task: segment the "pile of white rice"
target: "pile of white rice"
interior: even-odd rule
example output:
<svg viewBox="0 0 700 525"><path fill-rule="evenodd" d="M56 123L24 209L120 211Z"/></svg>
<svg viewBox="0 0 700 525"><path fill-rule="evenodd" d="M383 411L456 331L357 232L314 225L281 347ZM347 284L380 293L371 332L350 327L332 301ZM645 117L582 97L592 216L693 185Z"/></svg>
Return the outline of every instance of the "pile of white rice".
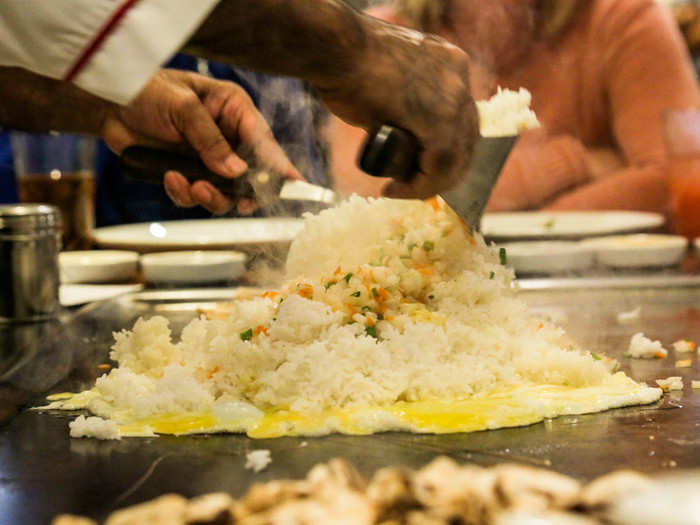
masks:
<svg viewBox="0 0 700 525"><path fill-rule="evenodd" d="M486 245L479 235L468 233L451 211L419 201L369 200L354 197L339 207L307 218L304 229L293 243L288 260L289 281L280 292L238 302L227 320L195 319L185 328L179 341L173 340L166 318L140 319L131 331L118 332L111 356L120 365L98 379L95 388L104 401L137 417L212 410L241 400L262 410L283 407L307 413L358 404L386 406L400 400L445 400L479 396L511 386L543 383L578 387L597 385L611 377L603 363L568 343L561 329L529 316L525 304L512 292L512 271L501 263L499 251Z"/></svg>
<svg viewBox="0 0 700 525"><path fill-rule="evenodd" d="M516 91L499 88L496 94L486 101L476 101L480 122L481 135L485 137L492 137L515 136L528 129L536 128L540 125L534 111L530 109L531 93L523 87Z"/></svg>

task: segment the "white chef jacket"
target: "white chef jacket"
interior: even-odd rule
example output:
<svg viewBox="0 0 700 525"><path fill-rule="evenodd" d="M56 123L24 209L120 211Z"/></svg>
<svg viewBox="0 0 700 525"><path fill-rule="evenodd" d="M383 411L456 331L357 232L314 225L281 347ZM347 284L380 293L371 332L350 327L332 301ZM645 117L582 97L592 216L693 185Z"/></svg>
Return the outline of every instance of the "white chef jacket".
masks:
<svg viewBox="0 0 700 525"><path fill-rule="evenodd" d="M21 67L45 76L72 82L95 95L122 104L129 102L163 63L180 48L220 0L0 0L0 65Z"/></svg>

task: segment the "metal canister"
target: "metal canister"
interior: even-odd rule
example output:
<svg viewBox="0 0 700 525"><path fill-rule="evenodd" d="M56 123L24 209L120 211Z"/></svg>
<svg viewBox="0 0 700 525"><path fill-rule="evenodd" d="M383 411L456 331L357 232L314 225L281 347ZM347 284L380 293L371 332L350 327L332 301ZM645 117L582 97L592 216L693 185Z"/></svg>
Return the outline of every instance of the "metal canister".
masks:
<svg viewBox="0 0 700 525"><path fill-rule="evenodd" d="M42 320L55 316L59 309L58 291L59 287L58 254L61 247L61 218L57 207L43 204L0 205L0 322L25 322Z"/></svg>

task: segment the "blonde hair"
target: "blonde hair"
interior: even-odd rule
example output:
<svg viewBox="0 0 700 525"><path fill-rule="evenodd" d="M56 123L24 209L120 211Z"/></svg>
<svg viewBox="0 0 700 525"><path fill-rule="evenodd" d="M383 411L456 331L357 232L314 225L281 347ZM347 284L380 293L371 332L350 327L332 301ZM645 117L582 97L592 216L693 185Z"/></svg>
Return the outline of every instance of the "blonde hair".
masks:
<svg viewBox="0 0 700 525"><path fill-rule="evenodd" d="M449 16L451 0L394 0L393 2L399 13L409 21L412 26L425 32L436 33L449 26ZM541 0L537 3L539 8L538 33L541 38L548 39L557 37L565 31L573 20L579 7L585 3L580 0Z"/></svg>

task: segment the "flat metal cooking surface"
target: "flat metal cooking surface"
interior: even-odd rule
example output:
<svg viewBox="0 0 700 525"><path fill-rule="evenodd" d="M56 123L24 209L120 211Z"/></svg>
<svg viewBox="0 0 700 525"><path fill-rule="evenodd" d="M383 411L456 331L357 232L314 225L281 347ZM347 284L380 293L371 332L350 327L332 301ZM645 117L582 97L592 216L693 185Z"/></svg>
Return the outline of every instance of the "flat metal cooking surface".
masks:
<svg viewBox="0 0 700 525"><path fill-rule="evenodd" d="M105 361L113 330L129 327L137 316L157 313L171 318L177 330L194 316L200 306L210 306L227 294L200 292L178 297L136 296L89 307L66 322L43 326L5 328L0 331L0 421L7 421L0 431L0 523L47 523L55 513L70 512L101 518L113 510L170 492L191 496L214 491L226 491L238 497L255 481L302 477L315 464L336 457L348 458L365 476L388 464L419 467L443 453L460 461L488 465L509 460L549 468L586 480L618 468L632 468L651 473L677 468L700 468L700 392L690 390L690 378L700 379L698 356L693 354L693 368L676 369L674 352L664 361L631 360L621 357L633 333L640 331L668 346L677 339L690 338L700 342L700 287L577 290L568 289L526 291L524 296L536 312L547 315L565 326L570 335L593 351L604 352L620 359L624 370L637 380L648 381L673 375L684 376L685 391L665 395L662 401L654 405L614 410L600 414L564 417L527 427L440 436L391 433L362 437L334 435L322 438L285 438L273 440L254 440L238 435L129 439L113 442L69 439L67 424L71 417L23 411L13 416L13 409L22 403L37 404L43 401L43 392L72 390L90 386L99 372L96 365ZM243 468L247 451L262 448L271 450L273 460L268 469L256 475ZM627 325L618 325L615 314L642 306L641 320Z"/></svg>

